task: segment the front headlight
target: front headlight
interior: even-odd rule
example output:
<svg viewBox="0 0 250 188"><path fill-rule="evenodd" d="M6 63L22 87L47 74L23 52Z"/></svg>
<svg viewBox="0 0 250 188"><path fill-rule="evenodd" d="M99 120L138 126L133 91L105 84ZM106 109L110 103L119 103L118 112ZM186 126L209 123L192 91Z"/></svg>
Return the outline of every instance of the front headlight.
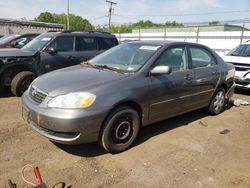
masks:
<svg viewBox="0 0 250 188"><path fill-rule="evenodd" d="M92 105L94 102L96 98L97 97L93 94L86 92L74 92L76 93L71 93L63 95L58 96L51 99L48 103L48 107L53 108L64 108L68 109L81 108L86 108Z"/></svg>

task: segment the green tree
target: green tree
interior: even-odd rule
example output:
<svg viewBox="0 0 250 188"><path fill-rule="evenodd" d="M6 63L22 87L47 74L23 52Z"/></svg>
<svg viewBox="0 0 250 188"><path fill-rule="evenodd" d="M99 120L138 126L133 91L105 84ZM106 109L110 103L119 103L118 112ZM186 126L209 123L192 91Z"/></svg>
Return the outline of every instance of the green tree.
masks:
<svg viewBox="0 0 250 188"><path fill-rule="evenodd" d="M163 24L161 24L153 23L153 22L149 20L143 21L145 20L142 20L136 23L132 24L132 27L138 27L142 28L155 27L163 26Z"/></svg>
<svg viewBox="0 0 250 188"><path fill-rule="evenodd" d="M49 12L41 12L43 13L39 13L41 14L36 18L33 20L40 22L55 23L55 19L53 14Z"/></svg>
<svg viewBox="0 0 250 188"><path fill-rule="evenodd" d="M209 22L209 26L215 25L219 25L220 24L219 21L211 21L213 22Z"/></svg>
<svg viewBox="0 0 250 188"><path fill-rule="evenodd" d="M183 26L183 24L181 23L179 23L175 21L169 22L171 21L167 21L165 24L165 26L175 27L179 26Z"/></svg>
<svg viewBox="0 0 250 188"><path fill-rule="evenodd" d="M70 14L69 16L70 24L69 29L72 30L93 30L94 28L88 20L84 19L80 16L74 15L75 14ZM54 23L65 24L66 26L67 20L67 15L63 13L61 14L54 14L47 12L42 12L44 13L40 13L40 14L36 19L35 17L35 21L45 22Z"/></svg>

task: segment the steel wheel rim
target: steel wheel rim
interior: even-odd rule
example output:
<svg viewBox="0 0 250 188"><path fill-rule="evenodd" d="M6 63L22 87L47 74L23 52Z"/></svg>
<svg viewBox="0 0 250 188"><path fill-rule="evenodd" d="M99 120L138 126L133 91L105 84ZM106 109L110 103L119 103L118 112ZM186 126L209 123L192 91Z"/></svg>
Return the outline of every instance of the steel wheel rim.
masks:
<svg viewBox="0 0 250 188"><path fill-rule="evenodd" d="M223 108L225 98L224 93L223 91L220 91L216 94L214 103L213 103L215 111L217 112L222 109L222 106Z"/></svg>
<svg viewBox="0 0 250 188"><path fill-rule="evenodd" d="M127 143L132 137L134 132L133 125L134 125L133 116L129 113L125 113L127 114L122 114L115 119L113 123L113 128L111 134L112 141L116 144L122 144Z"/></svg>
<svg viewBox="0 0 250 188"><path fill-rule="evenodd" d="M22 95L29 87L29 86L31 83L33 79L32 77L26 79L22 82L21 89Z"/></svg>

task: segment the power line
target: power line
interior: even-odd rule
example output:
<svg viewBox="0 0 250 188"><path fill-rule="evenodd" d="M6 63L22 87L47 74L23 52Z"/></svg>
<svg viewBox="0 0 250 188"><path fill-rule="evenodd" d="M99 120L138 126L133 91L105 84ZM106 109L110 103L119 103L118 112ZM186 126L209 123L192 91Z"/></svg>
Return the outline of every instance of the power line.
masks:
<svg viewBox="0 0 250 188"><path fill-rule="evenodd" d="M107 15L103 15L103 16L96 17L91 19L87 19L90 21L93 21L105 18L107 17Z"/></svg>
<svg viewBox="0 0 250 188"><path fill-rule="evenodd" d="M235 13L245 13L250 12L250 10L234 10L230 11L220 11L214 12L198 13L194 13L178 14L135 14L119 15L120 16L124 16L124 17L126 16L131 18L132 19L131 17L141 16L156 17L168 17L173 16L171 17L184 16L189 16L206 15L222 14Z"/></svg>
<svg viewBox="0 0 250 188"><path fill-rule="evenodd" d="M112 1L106 0L106 2L110 4L109 13L109 31L111 27L111 18L113 9L112 8L113 5L117 5L117 3L116 3L111 0Z"/></svg>

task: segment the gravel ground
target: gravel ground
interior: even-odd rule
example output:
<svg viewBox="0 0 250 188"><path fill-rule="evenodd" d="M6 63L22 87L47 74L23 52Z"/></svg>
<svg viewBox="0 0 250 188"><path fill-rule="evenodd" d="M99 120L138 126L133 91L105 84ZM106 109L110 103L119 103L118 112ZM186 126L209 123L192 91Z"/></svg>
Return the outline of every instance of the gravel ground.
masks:
<svg viewBox="0 0 250 188"><path fill-rule="evenodd" d="M208 116L203 110L199 110L148 126L141 130L138 140L132 148L125 152L119 154L113 155L106 152L96 143L73 146L67 146L53 143L31 130L21 118L21 103L20 99L0 90L1 94L0 101L0 187L7 187L7 180L11 179L20 187L29 187L21 180L21 170L24 165L29 164L38 165L44 181L48 187L82 188L80 187L173 187L188 188L217 187L221 188L242 187L250 187L250 106L238 107L230 107L223 113L217 116ZM241 92L234 95L234 98L244 99L250 102L250 92ZM226 134L219 134L222 129L227 129L231 131Z"/></svg>

